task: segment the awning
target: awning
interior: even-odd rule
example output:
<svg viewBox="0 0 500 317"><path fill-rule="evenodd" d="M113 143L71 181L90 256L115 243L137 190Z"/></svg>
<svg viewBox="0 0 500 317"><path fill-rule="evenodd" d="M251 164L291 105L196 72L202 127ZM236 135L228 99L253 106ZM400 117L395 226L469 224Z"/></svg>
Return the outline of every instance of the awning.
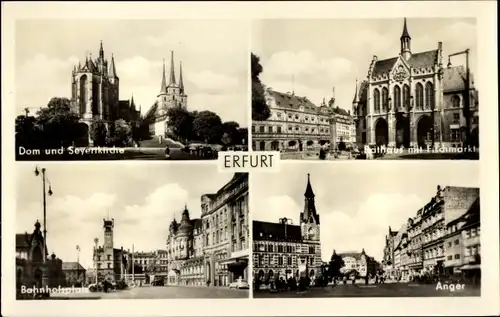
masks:
<svg viewBox="0 0 500 317"><path fill-rule="evenodd" d="M460 267L460 270L471 270L480 269L481 267L481 265L479 264L467 264Z"/></svg>

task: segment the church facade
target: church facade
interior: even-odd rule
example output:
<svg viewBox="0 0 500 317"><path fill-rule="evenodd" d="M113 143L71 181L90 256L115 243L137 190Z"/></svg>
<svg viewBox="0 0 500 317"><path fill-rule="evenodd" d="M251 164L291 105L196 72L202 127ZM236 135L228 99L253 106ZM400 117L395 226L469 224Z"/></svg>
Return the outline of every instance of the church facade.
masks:
<svg viewBox="0 0 500 317"><path fill-rule="evenodd" d="M83 123L90 129L91 124L98 120L102 120L106 125L109 132L109 124L120 118L131 124L137 124L141 118L140 110L137 109L132 96L131 100L119 100L119 90L120 80L118 76L113 55L110 62L105 57L102 41L101 41L98 58L93 60L91 55L86 56L85 62L74 66L72 71L71 94L71 98L70 102L72 111L78 115Z"/></svg>
<svg viewBox="0 0 500 317"><path fill-rule="evenodd" d="M184 88L182 68L182 62L180 63L179 70L179 77L177 82L175 72L174 57L174 53L171 51L171 61L168 86L166 79L165 61L163 64L163 71L160 91L154 104L148 111L145 117L148 121L150 125L150 133L157 136L165 137L170 131L168 127L168 117L167 115L168 109L178 107L185 109L187 109L187 95Z"/></svg>
<svg viewBox="0 0 500 317"><path fill-rule="evenodd" d="M353 112L355 116L358 146L371 145L394 147L460 147L465 145L465 138L470 135L470 145L478 146L478 126L479 122L478 95L468 66L452 66L449 61L447 68L443 66L443 43L438 41L436 49L424 52L413 52L411 48L411 39L405 18L402 34L400 38L401 48L398 56L386 59L379 59L374 55L369 67L366 80L356 84L353 106Z"/></svg>
<svg viewBox="0 0 500 317"><path fill-rule="evenodd" d="M320 217L315 206L315 196L311 184L309 174L304 197L304 210L300 215L300 225L290 224L289 219L283 218L277 223L253 221L253 273L254 279L263 282L272 279L278 279L282 277L285 280L292 277L298 278L305 275L309 276L313 280L321 275L322 260L321 255L320 226Z"/></svg>

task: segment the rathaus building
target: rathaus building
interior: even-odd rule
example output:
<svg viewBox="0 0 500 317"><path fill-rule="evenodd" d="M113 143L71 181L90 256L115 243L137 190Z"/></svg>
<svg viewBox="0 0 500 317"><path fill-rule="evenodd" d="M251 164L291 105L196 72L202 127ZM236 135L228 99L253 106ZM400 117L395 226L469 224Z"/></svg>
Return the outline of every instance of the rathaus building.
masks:
<svg viewBox="0 0 500 317"><path fill-rule="evenodd" d="M465 145L466 138L470 138L469 145L478 146L478 94L468 66L452 66L449 56L447 67L443 67L443 43L438 41L436 49L424 52L412 51L410 35L405 18L402 34L400 38L400 51L397 56L384 59L373 56L367 74L367 79L356 85L353 103L353 112L355 116L358 146L371 145L403 148L414 147L460 147ZM469 59L469 50L463 52Z"/></svg>
<svg viewBox="0 0 500 317"><path fill-rule="evenodd" d="M290 223L290 219L283 218L277 223L253 221L253 273L254 279L263 282L270 279L280 279L281 277L286 280L291 277L297 277L307 275L313 280L321 274L321 267L322 263L321 254L320 229L320 218L315 206L315 197L308 174L307 186L304 196L304 210L300 215L300 225L295 225Z"/></svg>

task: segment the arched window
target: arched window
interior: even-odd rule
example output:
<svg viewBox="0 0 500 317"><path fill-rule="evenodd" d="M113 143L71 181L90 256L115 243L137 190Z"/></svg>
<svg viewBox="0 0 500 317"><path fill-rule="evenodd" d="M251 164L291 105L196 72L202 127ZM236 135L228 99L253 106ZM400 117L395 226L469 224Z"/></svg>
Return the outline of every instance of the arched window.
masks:
<svg viewBox="0 0 500 317"><path fill-rule="evenodd" d="M88 80L86 75L84 75L80 77L80 89L79 87L80 93L80 98L79 102L80 106L79 108L80 112L80 116L86 112L88 96L88 89L87 91L88 85Z"/></svg>
<svg viewBox="0 0 500 317"><path fill-rule="evenodd" d="M410 88L409 86L405 84L403 87L403 107L408 108L409 108L410 104Z"/></svg>
<svg viewBox="0 0 500 317"><path fill-rule="evenodd" d="M428 109L434 109L434 89L432 83L428 82L427 83L425 89L425 108Z"/></svg>
<svg viewBox="0 0 500 317"><path fill-rule="evenodd" d="M376 112L380 112L380 93L378 89L375 89L374 92L374 111Z"/></svg>
<svg viewBox="0 0 500 317"><path fill-rule="evenodd" d="M423 109L423 87L421 83L417 83L416 88L416 105L417 109Z"/></svg>
<svg viewBox="0 0 500 317"><path fill-rule="evenodd" d="M385 86L382 90L382 107L384 112L388 111L389 101L389 92L387 88Z"/></svg>
<svg viewBox="0 0 500 317"><path fill-rule="evenodd" d="M399 86L395 86L394 89L394 97L393 95L394 101L394 105L396 109L402 108L401 107L401 90Z"/></svg>
<svg viewBox="0 0 500 317"><path fill-rule="evenodd" d="M452 98L452 107L457 108L461 107L460 106L460 100L459 96L455 95Z"/></svg>

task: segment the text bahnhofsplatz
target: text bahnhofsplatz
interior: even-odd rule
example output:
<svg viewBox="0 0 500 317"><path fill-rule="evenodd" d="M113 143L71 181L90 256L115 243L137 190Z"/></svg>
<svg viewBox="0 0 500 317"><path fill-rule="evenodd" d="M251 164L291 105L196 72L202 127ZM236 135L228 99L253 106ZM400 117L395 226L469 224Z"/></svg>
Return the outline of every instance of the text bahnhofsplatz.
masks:
<svg viewBox="0 0 500 317"><path fill-rule="evenodd" d="M273 167L273 160L277 154L269 154L247 153L224 154L224 168L269 168Z"/></svg>

